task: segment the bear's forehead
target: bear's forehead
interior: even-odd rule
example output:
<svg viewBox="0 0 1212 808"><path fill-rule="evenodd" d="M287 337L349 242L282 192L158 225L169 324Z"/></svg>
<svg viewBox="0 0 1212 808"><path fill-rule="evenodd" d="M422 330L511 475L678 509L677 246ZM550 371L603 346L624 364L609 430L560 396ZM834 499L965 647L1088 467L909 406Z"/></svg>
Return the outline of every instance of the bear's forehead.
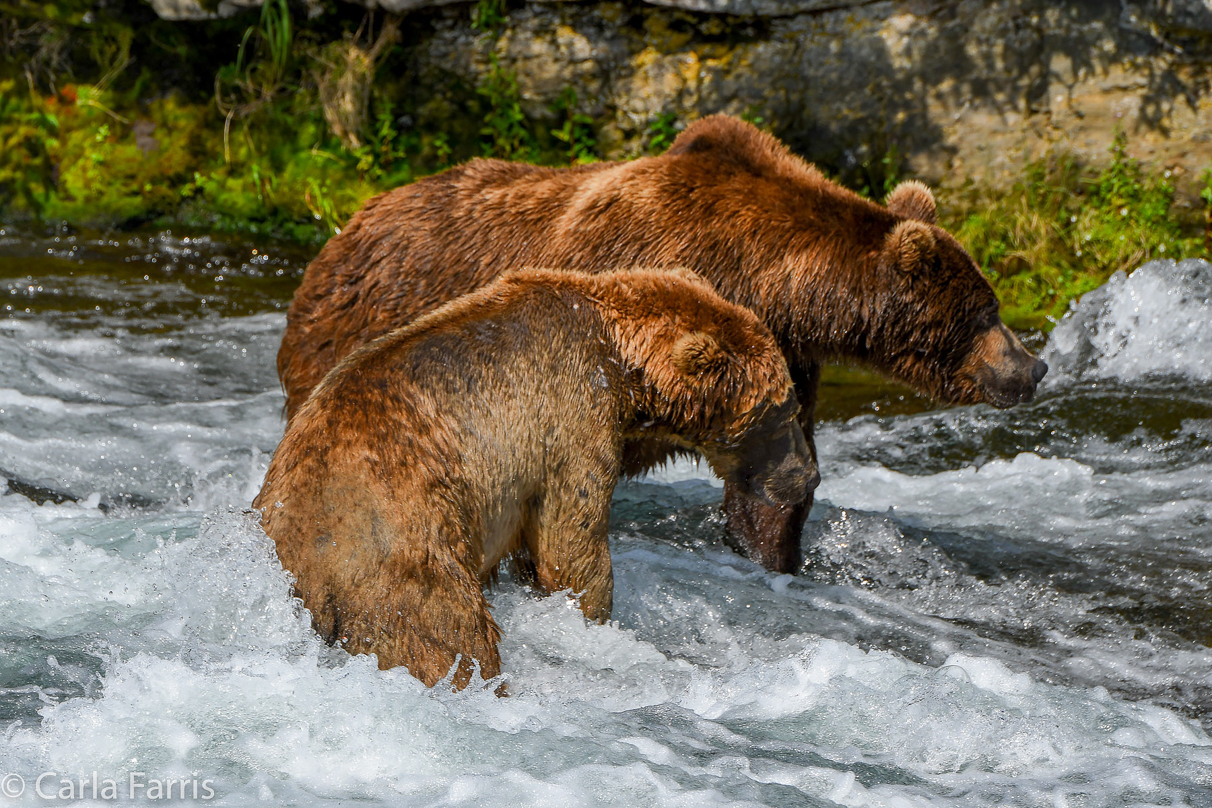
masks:
<svg viewBox="0 0 1212 808"><path fill-rule="evenodd" d="M939 230L942 237L937 240L938 248L933 276L958 291L963 290L971 292L974 296L983 299L996 299L991 285L975 261L956 239L945 231Z"/></svg>

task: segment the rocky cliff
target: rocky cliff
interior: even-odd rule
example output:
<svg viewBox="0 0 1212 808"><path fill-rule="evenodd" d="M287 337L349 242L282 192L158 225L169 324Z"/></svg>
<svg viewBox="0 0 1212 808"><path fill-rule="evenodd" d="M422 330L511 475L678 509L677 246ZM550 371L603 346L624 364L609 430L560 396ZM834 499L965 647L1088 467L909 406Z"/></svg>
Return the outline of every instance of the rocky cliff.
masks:
<svg viewBox="0 0 1212 808"><path fill-rule="evenodd" d="M1209 96L1212 55L1212 0L1153 0L1140 4L1084 1L993 0L866 2L862 0L652 0L648 2L529 2L508 8L502 25L488 33L472 29L467 3L415 11L441 0L378 0L389 11L406 12L408 67L421 127L458 111L459 99L450 86L478 86L493 63L516 74L524 109L531 118L551 117L550 106L568 86L576 91L580 110L596 120L600 150L612 157L638 152L647 129L662 116L682 121L721 110L763 119L800 152L843 173L901 169L941 184L972 178L994 182L1049 148L1061 147L1096 160L1102 159L1117 127L1129 133L1133 155L1173 170L1181 190L1212 162L1212 101ZM258 0L226 0L211 12L191 0L153 0L160 14L185 16L229 11Z"/></svg>

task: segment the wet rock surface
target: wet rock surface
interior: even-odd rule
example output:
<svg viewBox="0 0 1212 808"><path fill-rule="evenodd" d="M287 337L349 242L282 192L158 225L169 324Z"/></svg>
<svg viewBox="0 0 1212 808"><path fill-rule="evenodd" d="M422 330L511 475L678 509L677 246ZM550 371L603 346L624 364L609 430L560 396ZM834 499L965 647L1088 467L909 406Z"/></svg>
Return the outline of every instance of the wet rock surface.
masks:
<svg viewBox="0 0 1212 808"><path fill-rule="evenodd" d="M637 153L662 115L681 121L720 111L761 118L799 152L838 170L870 174L877 183L883 167L896 163L934 182L1005 178L1025 159L1058 147L1101 161L1118 127L1130 134L1133 155L1177 170L1180 188L1212 161L1212 110L1207 89L1212 39L1178 22L1203 18L1177 3L1165 13L1098 3L906 3L878 2L777 16L698 14L620 3L532 4L513 11L496 39L471 30L460 7L436 15L431 35L412 45L412 63L418 76L452 72L473 85L488 70L493 53L503 68L516 73L527 114L542 117L566 86L575 88L582 110L601 123L601 144L610 157Z"/></svg>

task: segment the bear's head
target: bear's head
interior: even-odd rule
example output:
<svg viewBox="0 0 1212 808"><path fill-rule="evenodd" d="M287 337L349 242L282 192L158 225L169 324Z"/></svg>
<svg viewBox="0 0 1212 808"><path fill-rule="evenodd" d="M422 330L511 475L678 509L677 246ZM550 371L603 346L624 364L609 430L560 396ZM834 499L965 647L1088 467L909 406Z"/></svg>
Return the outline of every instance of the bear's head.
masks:
<svg viewBox="0 0 1212 808"><path fill-rule="evenodd" d="M627 333L617 332L637 412L636 425L649 434L655 433L701 453L717 475L744 492L778 506L800 502L819 484L819 472L796 417L799 409L786 363L768 328L748 310L723 300L703 278L686 270L626 272L625 293L614 297L614 305L629 325ZM621 278L625 273L608 273Z"/></svg>
<svg viewBox="0 0 1212 808"><path fill-rule="evenodd" d="M872 360L890 373L948 404L988 403L1000 409L1031 400L1048 366L1032 355L1000 320L998 298L976 263L954 237L936 225L935 203L931 192L922 184L911 180L898 186L887 199L887 209L899 219L884 237L878 261L881 282L873 318L869 348Z"/></svg>

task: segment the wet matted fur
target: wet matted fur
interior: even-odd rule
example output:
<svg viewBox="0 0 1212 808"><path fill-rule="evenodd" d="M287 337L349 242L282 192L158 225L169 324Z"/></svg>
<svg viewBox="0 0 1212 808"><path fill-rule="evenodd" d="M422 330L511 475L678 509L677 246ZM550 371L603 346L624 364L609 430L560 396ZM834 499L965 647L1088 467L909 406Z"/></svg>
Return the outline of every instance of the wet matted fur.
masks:
<svg viewBox="0 0 1212 808"><path fill-rule="evenodd" d="M372 199L313 260L291 305L277 366L292 414L329 369L354 348L488 282L507 269L523 266L557 266L589 272L631 266L688 267L706 277L726 299L750 308L770 327L788 362L802 407L801 422L810 444L821 362L839 359L863 362L944 402L1008 405L1029 399L1045 369L1000 322L996 295L969 255L950 234L936 226L934 197L921 182L901 183L881 206L833 183L771 136L733 117L711 116L690 124L664 156L559 169L478 159ZM775 510L738 496L729 487L724 494L732 542L769 569L795 572L800 562L800 533L810 502ZM650 440L627 447L624 472L635 474L667 459L674 447Z"/></svg>
<svg viewBox="0 0 1212 808"><path fill-rule="evenodd" d="M622 470L624 443L651 438L705 454L716 473L736 488L775 504L799 501L820 480L796 418L798 407L787 366L769 330L750 311L721 299L705 281L688 271L626 271L601 273L525 270L504 277L350 354L329 374L291 420L254 504L320 634L354 653L375 652L382 668L404 665L429 686L440 680L463 655L453 683L465 687L475 659L486 679L499 674L498 631L481 588L503 557L514 555L540 590L575 592L586 617L603 621L611 615L612 577L606 534L611 495Z"/></svg>

